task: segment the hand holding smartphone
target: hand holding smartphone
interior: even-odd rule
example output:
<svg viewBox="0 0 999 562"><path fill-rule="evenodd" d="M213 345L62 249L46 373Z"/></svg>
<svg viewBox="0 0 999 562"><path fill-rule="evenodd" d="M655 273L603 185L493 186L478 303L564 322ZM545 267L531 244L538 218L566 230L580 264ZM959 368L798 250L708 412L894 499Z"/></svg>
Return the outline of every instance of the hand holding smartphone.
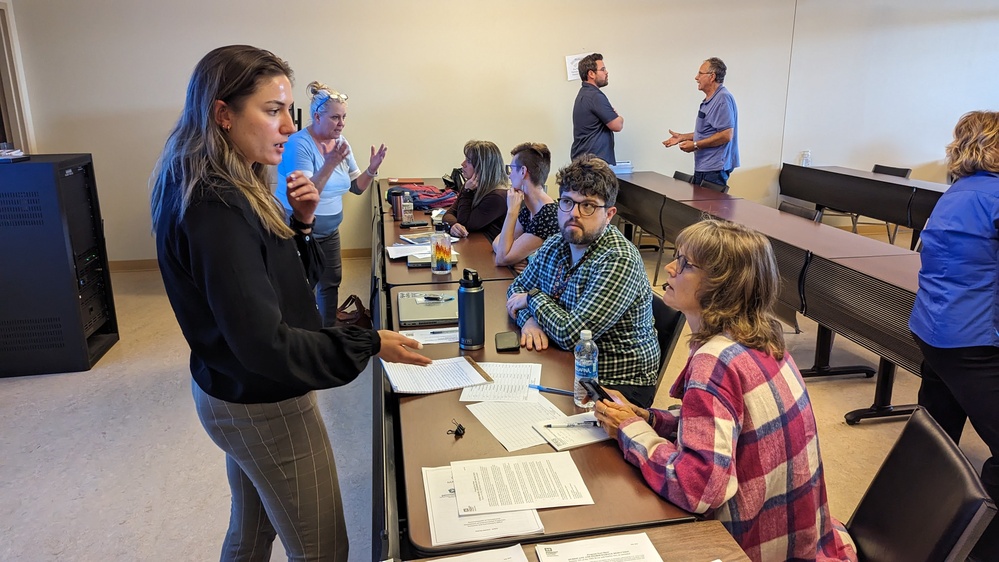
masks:
<svg viewBox="0 0 999 562"><path fill-rule="evenodd" d="M604 399L613 401L613 399L598 383L591 379L581 379L580 383L586 390L591 400L596 401L604 400Z"/></svg>

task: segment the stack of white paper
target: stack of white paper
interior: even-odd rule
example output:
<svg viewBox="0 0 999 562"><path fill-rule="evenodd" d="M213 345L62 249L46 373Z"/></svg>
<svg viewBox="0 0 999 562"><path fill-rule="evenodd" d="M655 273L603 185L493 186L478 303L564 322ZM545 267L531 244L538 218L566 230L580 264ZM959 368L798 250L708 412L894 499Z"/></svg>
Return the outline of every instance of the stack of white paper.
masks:
<svg viewBox="0 0 999 562"><path fill-rule="evenodd" d="M423 394L447 391L488 382L479 372L468 357L457 357L455 358L435 360L431 365L425 366L412 365L382 361L384 370L394 392L399 393Z"/></svg>
<svg viewBox="0 0 999 562"><path fill-rule="evenodd" d="M539 434L557 450L561 451L609 439L611 439L604 428L598 425L579 425L575 426L571 424L590 424L596 422L596 417L591 411L571 416L536 423L532 426ZM571 427L544 427L549 424L558 425L568 425Z"/></svg>
<svg viewBox="0 0 999 562"><path fill-rule="evenodd" d="M539 396L539 390L530 388L531 384L539 385L541 376L541 365L536 363L510 363L482 362L478 365L492 377L493 382L463 389L460 398L461 402L479 402L483 401L506 402L536 402Z"/></svg>
<svg viewBox="0 0 999 562"><path fill-rule="evenodd" d="M561 418L565 418L565 414L544 397L540 395L535 402L482 402L466 406L474 415L508 451L515 451L537 445L545 444L545 439L532 427L536 423Z"/></svg>
<svg viewBox="0 0 999 562"><path fill-rule="evenodd" d="M540 562L565 562L579 560L584 560L588 562L663 562L651 541L646 533L611 536L592 539L586 539L557 544L536 544L536 552Z"/></svg>

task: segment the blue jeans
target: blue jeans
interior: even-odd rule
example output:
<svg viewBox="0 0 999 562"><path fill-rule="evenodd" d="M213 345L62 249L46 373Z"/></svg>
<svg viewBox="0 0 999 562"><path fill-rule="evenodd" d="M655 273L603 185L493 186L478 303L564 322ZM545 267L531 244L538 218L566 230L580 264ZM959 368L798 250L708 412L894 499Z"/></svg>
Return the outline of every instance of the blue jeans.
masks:
<svg viewBox="0 0 999 562"><path fill-rule="evenodd" d="M322 317L324 327L330 327L336 325L336 315L339 304L338 297L338 290L342 280L341 242L338 230L334 230L330 235L321 238L317 237L317 241L323 253L325 260L325 267L320 277L316 291L318 308Z"/></svg>
<svg viewBox="0 0 999 562"><path fill-rule="evenodd" d="M694 178L692 183L695 185L700 185L703 180L718 184L728 186L727 181L731 174L732 170L722 170L720 171L711 171L703 172L695 171L693 176Z"/></svg>

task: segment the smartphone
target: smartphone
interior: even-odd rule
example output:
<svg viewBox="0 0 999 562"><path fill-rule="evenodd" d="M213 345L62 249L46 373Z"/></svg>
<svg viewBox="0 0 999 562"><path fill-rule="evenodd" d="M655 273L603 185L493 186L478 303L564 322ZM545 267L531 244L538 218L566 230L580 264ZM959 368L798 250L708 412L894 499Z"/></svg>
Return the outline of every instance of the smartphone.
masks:
<svg viewBox="0 0 999 562"><path fill-rule="evenodd" d="M495 333L495 343L497 352L516 351L520 349L520 339L517 333L512 331L507 331L503 332Z"/></svg>
<svg viewBox="0 0 999 562"><path fill-rule="evenodd" d="M613 401L612 397L597 383L592 380L593 379L581 379L580 383L586 390L591 400L595 401L604 400L604 399Z"/></svg>

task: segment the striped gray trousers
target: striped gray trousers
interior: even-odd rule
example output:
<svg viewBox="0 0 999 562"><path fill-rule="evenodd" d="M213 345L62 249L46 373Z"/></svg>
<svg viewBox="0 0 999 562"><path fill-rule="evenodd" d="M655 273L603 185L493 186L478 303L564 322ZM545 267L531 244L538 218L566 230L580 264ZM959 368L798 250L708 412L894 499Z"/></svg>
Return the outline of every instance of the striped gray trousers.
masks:
<svg viewBox="0 0 999 562"><path fill-rule="evenodd" d="M314 393L274 403L240 404L227 402L208 395L192 380L192 390L198 415L209 436L226 454L227 475L232 495L230 522L221 553L221 561L269 561L275 535L279 536L290 561L347 561L348 541L332 448Z"/></svg>

